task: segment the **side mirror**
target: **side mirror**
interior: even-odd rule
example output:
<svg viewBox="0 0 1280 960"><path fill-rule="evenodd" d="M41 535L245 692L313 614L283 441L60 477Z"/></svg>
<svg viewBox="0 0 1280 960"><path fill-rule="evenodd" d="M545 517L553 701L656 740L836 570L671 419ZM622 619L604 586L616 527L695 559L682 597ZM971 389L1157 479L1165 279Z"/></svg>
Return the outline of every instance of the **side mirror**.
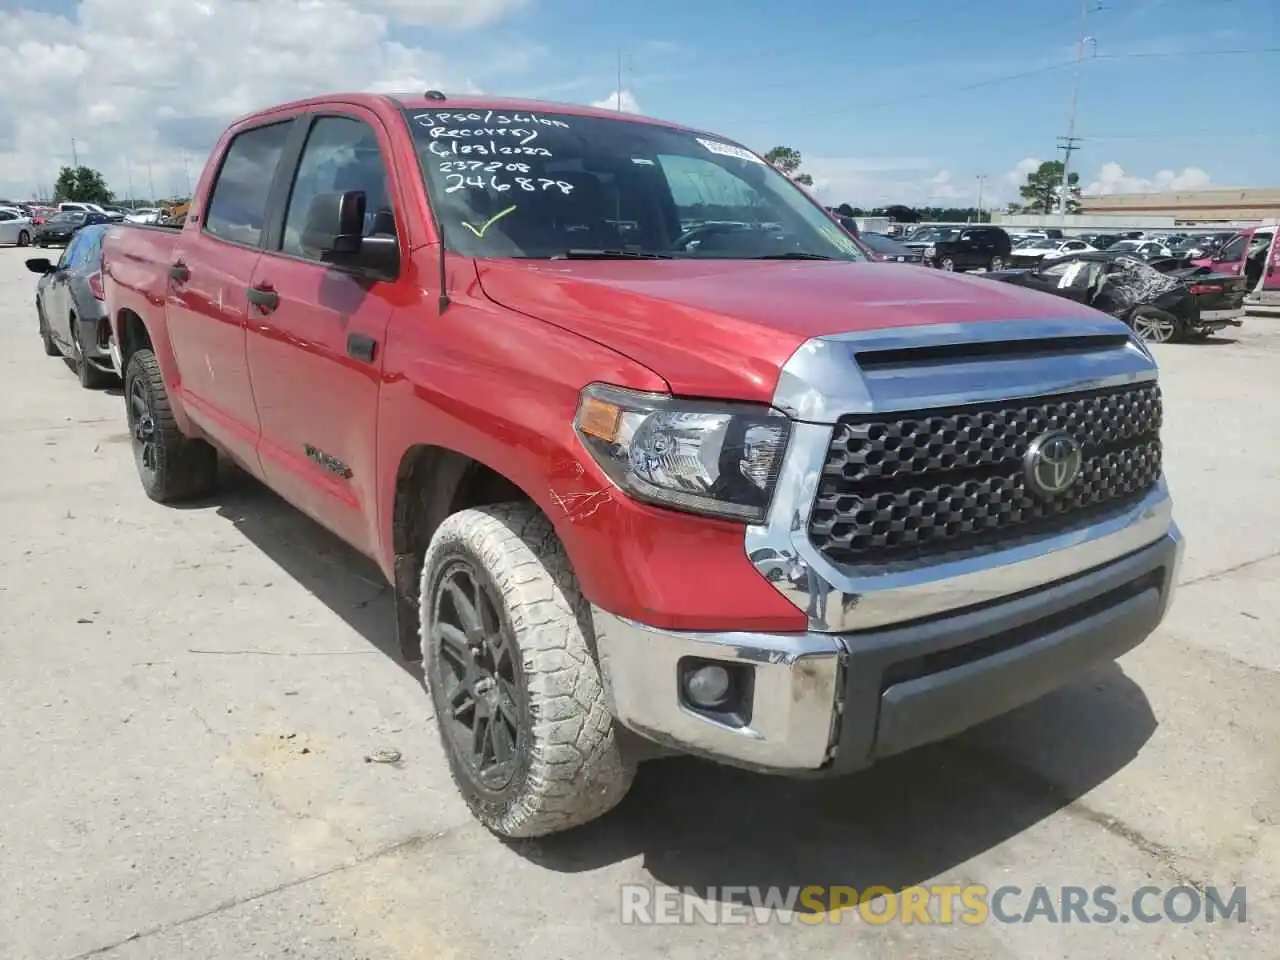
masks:
<svg viewBox="0 0 1280 960"><path fill-rule="evenodd" d="M319 251L324 258L341 262L361 253L366 197L363 191L349 191L344 193L329 193L315 196L309 205L300 239L303 246Z"/></svg>
<svg viewBox="0 0 1280 960"><path fill-rule="evenodd" d="M377 233L373 236L363 236L366 217L366 194L362 191L316 195L309 206L300 239L303 248L317 251L322 261L382 278L391 279L398 275L400 264L399 244L394 232L394 221L380 226L375 222Z"/></svg>
<svg viewBox="0 0 1280 960"><path fill-rule="evenodd" d="M30 258L25 261L25 265L30 272L42 275L46 275L55 272L57 268L55 264L47 258Z"/></svg>

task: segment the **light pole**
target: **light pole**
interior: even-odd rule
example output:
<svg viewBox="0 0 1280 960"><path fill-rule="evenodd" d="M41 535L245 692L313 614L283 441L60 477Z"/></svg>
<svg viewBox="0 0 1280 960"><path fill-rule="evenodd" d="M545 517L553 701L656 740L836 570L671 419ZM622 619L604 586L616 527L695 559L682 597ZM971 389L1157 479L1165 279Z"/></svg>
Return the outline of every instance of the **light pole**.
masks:
<svg viewBox="0 0 1280 960"><path fill-rule="evenodd" d="M1095 11L1101 9L1101 4L1094 0L1081 0L1081 7L1077 46L1077 54L1074 69L1066 137L1059 138L1060 148L1064 153L1060 208L1064 223L1068 212L1070 155L1077 147L1079 140L1074 134L1077 116L1079 84L1086 45L1092 43L1096 54L1096 38L1086 36L1085 31L1088 14L1091 8Z"/></svg>
<svg viewBox="0 0 1280 960"><path fill-rule="evenodd" d="M978 186L977 193L977 218L979 223L984 222L983 213L983 199L985 179L987 179L987 175L977 175Z"/></svg>

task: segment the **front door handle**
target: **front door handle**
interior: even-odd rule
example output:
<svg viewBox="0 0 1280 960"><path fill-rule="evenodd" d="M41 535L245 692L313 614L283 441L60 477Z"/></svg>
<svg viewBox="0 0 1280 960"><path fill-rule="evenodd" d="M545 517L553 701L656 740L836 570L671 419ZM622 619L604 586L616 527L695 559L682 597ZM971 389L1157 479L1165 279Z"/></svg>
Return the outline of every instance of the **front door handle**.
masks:
<svg viewBox="0 0 1280 960"><path fill-rule="evenodd" d="M170 265L168 272L170 279L184 284L190 278L190 271L185 263L180 260Z"/></svg>
<svg viewBox="0 0 1280 960"><path fill-rule="evenodd" d="M350 333L347 339L347 352L350 357L367 362L373 362L376 350L376 341L373 337L356 333Z"/></svg>
<svg viewBox="0 0 1280 960"><path fill-rule="evenodd" d="M262 284L248 289L247 294L247 300L265 314L274 311L279 303L279 295L269 284Z"/></svg>

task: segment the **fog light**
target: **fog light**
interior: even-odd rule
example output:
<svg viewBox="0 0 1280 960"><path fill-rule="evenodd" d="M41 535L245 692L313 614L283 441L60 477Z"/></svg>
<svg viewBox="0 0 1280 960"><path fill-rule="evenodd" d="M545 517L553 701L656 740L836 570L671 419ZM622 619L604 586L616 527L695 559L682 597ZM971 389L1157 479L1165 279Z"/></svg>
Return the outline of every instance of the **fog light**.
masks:
<svg viewBox="0 0 1280 960"><path fill-rule="evenodd" d="M685 692L691 702L696 706L709 709L722 705L728 696L731 685L730 673L722 666L710 664L698 667L688 672L685 677Z"/></svg>

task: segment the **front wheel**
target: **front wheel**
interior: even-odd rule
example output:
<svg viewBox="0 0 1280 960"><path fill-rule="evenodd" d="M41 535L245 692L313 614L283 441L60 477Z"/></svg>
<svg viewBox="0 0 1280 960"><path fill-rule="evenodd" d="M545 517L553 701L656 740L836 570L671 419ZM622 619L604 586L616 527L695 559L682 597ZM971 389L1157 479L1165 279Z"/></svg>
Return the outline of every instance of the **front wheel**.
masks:
<svg viewBox="0 0 1280 960"><path fill-rule="evenodd" d="M589 610L549 520L532 504L508 503L457 512L440 524L425 553L420 584L420 631L424 669L451 775L475 817L489 830L506 838L531 838L563 831L603 816L625 797L634 776L634 765L623 756L593 651Z"/></svg>
<svg viewBox="0 0 1280 960"><path fill-rule="evenodd" d="M38 318L39 331L44 351L46 356L55 357L61 356L61 352L53 339L42 307L38 299L36 303Z"/></svg>
<svg viewBox="0 0 1280 960"><path fill-rule="evenodd" d="M955 263L952 257L944 257L939 264L939 268L944 271L951 272L955 271Z"/></svg>
<svg viewBox="0 0 1280 960"><path fill-rule="evenodd" d="M1001 256L996 256L991 259L989 266L989 270L993 272L1001 270L1004 268L1004 262Z"/></svg>
<svg viewBox="0 0 1280 960"><path fill-rule="evenodd" d="M20 247L27 247L30 243L30 235L27 230L23 230L18 233L17 244Z"/></svg>
<svg viewBox="0 0 1280 960"><path fill-rule="evenodd" d="M73 356L73 364L82 388L94 390L100 389L106 386L108 382L108 375L90 363L85 355L82 324L73 317L71 321Z"/></svg>
<svg viewBox="0 0 1280 960"><path fill-rule="evenodd" d="M201 498L213 492L217 479L217 451L205 441L186 437L180 431L174 418L158 362L151 350L142 349L132 354L125 371L124 385L127 417L139 477L148 496L157 502L168 503Z"/></svg>
<svg viewBox="0 0 1280 960"><path fill-rule="evenodd" d="M1176 317L1166 312L1153 307L1139 307L1130 314L1130 325L1143 340L1150 343L1166 343L1175 339L1179 333L1179 323Z"/></svg>

